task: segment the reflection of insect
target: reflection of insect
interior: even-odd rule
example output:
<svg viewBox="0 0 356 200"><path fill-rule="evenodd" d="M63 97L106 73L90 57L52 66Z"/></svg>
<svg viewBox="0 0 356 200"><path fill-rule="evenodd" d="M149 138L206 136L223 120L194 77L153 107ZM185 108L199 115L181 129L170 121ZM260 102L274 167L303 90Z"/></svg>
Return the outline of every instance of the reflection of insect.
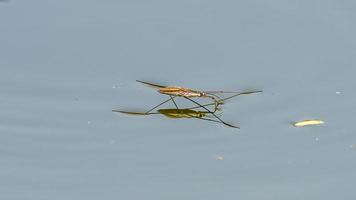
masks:
<svg viewBox="0 0 356 200"><path fill-rule="evenodd" d="M144 112L131 112L127 111L113 110L113 112L119 112L124 114L135 115L150 115L161 114L167 117L176 119L181 118L192 118L210 121L219 123L223 123L217 120L207 118L210 113L206 111L198 111L190 109L158 109L157 112L148 112L150 113ZM240 128L236 126L234 126L232 127L238 128Z"/></svg>
<svg viewBox="0 0 356 200"><path fill-rule="evenodd" d="M196 104L197 106L189 108L181 109L179 109L173 98L176 96L170 96L170 99L167 100L159 104L153 108L146 112L131 112L127 111L113 110L114 112L118 112L126 114L137 115L145 115L158 114L162 114L168 117L175 118L195 118L210 121L221 123L222 123L230 127L239 128L239 127L229 124L221 120L215 113L218 109L217 105L214 107L214 111L211 111L205 107L208 106L214 105L216 104L216 102L203 105L195 101L190 99L189 97L184 97ZM152 113L151 111L169 101L171 100L175 103L176 109L162 109L156 110L159 112ZM219 99L219 101L217 102L218 105L222 104L227 100L240 95L244 95L262 92L263 91L251 91L247 92L237 93L233 95L223 99ZM209 113L213 116L219 120L215 120L206 118ZM202 108L206 111L200 111L192 110L198 108ZM151 85L152 87L152 84L148 84Z"/></svg>

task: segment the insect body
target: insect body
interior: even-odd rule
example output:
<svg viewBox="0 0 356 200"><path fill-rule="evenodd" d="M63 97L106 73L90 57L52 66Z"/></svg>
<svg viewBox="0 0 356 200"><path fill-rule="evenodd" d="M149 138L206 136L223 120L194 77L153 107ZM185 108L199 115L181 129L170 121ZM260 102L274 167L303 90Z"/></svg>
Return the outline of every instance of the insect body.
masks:
<svg viewBox="0 0 356 200"><path fill-rule="evenodd" d="M163 94L176 96L189 97L202 97L206 95L205 93L193 90L192 89L175 86L167 86L169 87L162 88L157 91Z"/></svg>

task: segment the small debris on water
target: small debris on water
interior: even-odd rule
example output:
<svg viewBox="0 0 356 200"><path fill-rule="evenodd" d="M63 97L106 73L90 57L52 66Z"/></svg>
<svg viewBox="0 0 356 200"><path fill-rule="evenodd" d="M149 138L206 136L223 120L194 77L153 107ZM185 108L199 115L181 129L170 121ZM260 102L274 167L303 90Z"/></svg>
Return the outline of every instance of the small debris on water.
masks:
<svg viewBox="0 0 356 200"><path fill-rule="evenodd" d="M112 85L112 89L118 89L123 87L127 84L123 83L119 83L121 84L116 84Z"/></svg>
<svg viewBox="0 0 356 200"><path fill-rule="evenodd" d="M302 120L304 121L295 122L293 125L296 127L301 127L305 126L314 125L324 124L324 121L320 120Z"/></svg>
<svg viewBox="0 0 356 200"><path fill-rule="evenodd" d="M88 121L87 124L89 125L93 122L90 121Z"/></svg>
<svg viewBox="0 0 356 200"><path fill-rule="evenodd" d="M287 164L289 164L290 165L295 163L296 161L296 159L293 159L291 158L287 160Z"/></svg>
<svg viewBox="0 0 356 200"><path fill-rule="evenodd" d="M216 155L215 160L219 160L220 161L224 160L224 157L222 156L217 156Z"/></svg>
<svg viewBox="0 0 356 200"><path fill-rule="evenodd" d="M352 145L351 143L350 148L355 149L356 149L356 143L353 144Z"/></svg>
<svg viewBox="0 0 356 200"><path fill-rule="evenodd" d="M339 91L335 92L337 95L342 94L340 93L342 92Z"/></svg>
<svg viewBox="0 0 356 200"><path fill-rule="evenodd" d="M316 137L315 140L317 143L319 141L319 137Z"/></svg>

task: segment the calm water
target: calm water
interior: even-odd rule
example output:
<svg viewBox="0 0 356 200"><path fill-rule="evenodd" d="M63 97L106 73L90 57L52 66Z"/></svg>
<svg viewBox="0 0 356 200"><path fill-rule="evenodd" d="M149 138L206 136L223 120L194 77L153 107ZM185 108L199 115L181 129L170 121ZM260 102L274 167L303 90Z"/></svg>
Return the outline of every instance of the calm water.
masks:
<svg viewBox="0 0 356 200"><path fill-rule="evenodd" d="M0 1L0 199L15 200L38 200L151 199L321 199L355 199L356 161L355 103L356 27L356 4L352 1L249 1L243 2L223 1L40 1ZM199 120L172 120L162 116L134 117L112 113L110 109L148 109L166 98L155 91L136 82L136 78L168 85L179 85L204 90L265 90L262 94L234 98L223 106L223 119L241 126L238 130ZM297 128L291 126L291 122L310 118L323 119L326 123L320 126Z"/></svg>

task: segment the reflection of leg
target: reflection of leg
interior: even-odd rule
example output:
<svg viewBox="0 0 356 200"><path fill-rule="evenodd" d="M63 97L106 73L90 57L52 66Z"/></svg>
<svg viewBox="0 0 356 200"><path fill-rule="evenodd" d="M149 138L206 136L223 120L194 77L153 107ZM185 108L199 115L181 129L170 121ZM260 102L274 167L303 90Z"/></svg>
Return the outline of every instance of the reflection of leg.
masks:
<svg viewBox="0 0 356 200"><path fill-rule="evenodd" d="M154 113L146 112L134 112L128 111L116 110L112 110L113 112L117 112L130 115L148 115L157 114L161 114L157 112Z"/></svg>
<svg viewBox="0 0 356 200"><path fill-rule="evenodd" d="M201 106L194 106L186 108L184 109L191 109L191 110L195 109L202 108L202 106L206 107L214 105L216 103L207 103L209 104L205 104ZM215 111L210 111L214 113L219 110L220 110L220 108L216 108L216 109L213 110Z"/></svg>
<svg viewBox="0 0 356 200"><path fill-rule="evenodd" d="M200 118L194 117L197 119L203 120L210 121L223 124L226 125L226 124L220 121L206 118ZM240 127L234 126L234 128L238 128Z"/></svg>
<svg viewBox="0 0 356 200"><path fill-rule="evenodd" d="M172 96L173 95L169 95L176 108L179 109L175 101Z"/></svg>
<svg viewBox="0 0 356 200"><path fill-rule="evenodd" d="M240 128L239 127L229 124L220 119L217 115L208 109L204 106L197 102L187 97L183 97L185 98L201 107L207 111L220 121L222 123L230 127L236 128Z"/></svg>
<svg viewBox="0 0 356 200"><path fill-rule="evenodd" d="M147 111L146 113L150 113L151 111L164 104L171 100L173 100L174 97L172 97L159 104Z"/></svg>

